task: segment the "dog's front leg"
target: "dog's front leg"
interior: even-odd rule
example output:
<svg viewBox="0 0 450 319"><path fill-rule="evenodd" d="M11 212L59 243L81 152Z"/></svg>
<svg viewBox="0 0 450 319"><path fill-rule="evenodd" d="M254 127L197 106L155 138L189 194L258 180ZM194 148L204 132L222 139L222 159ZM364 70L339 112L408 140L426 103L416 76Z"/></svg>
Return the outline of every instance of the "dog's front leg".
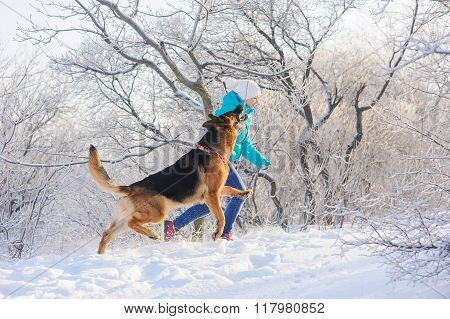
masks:
<svg viewBox="0 0 450 319"><path fill-rule="evenodd" d="M228 186L223 186L221 189L221 195L224 196L238 197L239 198L246 199L250 197L253 192L251 189L242 190L236 189L232 187Z"/></svg>
<svg viewBox="0 0 450 319"><path fill-rule="evenodd" d="M225 219L223 211L220 205L220 199L219 192L214 192L208 194L205 199L205 202L208 207L215 218L217 223L217 231L215 235L215 240L221 238L225 224Z"/></svg>

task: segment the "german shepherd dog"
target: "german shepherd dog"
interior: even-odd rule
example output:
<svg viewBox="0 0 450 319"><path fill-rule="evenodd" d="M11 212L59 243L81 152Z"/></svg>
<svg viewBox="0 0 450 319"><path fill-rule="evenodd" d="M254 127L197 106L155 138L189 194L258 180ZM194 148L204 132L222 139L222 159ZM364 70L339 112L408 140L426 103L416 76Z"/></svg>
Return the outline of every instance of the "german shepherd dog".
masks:
<svg viewBox="0 0 450 319"><path fill-rule="evenodd" d="M94 146L90 145L88 165L91 175L98 186L104 191L123 196L117 203L113 219L108 229L104 232L99 245L98 253L103 255L114 235L127 227L152 239L158 239L159 235L153 230L143 225L148 223L157 224L165 220L169 210L190 204L205 203L212 213L216 220L217 228L214 239L217 240L221 237L225 223L224 213L220 205L220 195L246 198L252 194L252 189L239 190L224 185L229 173L228 159L234 147L238 133L247 118L243 113L243 108L238 106L235 110L224 114L219 117L209 114L210 119L203 124L207 131L197 144L196 148L192 149L173 164L158 172L128 186L120 185L112 180L102 165L98 152Z"/></svg>

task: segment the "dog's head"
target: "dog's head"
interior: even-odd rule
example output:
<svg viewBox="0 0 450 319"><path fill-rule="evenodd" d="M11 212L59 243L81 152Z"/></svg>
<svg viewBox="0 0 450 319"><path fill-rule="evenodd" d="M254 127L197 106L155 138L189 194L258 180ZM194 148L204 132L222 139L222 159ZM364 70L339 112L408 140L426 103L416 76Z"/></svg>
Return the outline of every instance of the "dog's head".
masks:
<svg viewBox="0 0 450 319"><path fill-rule="evenodd" d="M244 124L248 117L243 111L243 108L240 104L237 108L232 111L223 114L218 117L211 114L208 115L210 119L204 123L203 122L203 127L209 128L211 127L215 127L219 129L233 129L237 132L242 128Z"/></svg>

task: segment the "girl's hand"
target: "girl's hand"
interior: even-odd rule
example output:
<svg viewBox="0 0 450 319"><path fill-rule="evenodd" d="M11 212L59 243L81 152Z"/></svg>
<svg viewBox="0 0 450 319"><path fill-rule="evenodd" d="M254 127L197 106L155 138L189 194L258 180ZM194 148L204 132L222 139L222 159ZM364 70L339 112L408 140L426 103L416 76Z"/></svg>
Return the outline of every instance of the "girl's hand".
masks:
<svg viewBox="0 0 450 319"><path fill-rule="evenodd" d="M262 166L260 170L262 172L266 172L269 167L271 164L271 162L267 161L262 165Z"/></svg>

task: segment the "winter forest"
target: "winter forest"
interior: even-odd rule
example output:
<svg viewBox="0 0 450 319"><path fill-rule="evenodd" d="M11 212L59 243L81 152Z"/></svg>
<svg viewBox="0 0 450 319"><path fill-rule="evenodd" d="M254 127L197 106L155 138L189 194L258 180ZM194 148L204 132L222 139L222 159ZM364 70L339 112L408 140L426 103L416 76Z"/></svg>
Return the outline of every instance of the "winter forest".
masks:
<svg viewBox="0 0 450 319"><path fill-rule="evenodd" d="M228 77L255 80L262 88L261 103L253 118L251 135L256 148L273 163L267 170L259 170L242 158L235 165L244 182L254 193L245 203L235 224L236 242L254 232L274 232L289 241L290 235L314 242L316 234L333 231L338 246L362 249L383 262L391 279L422 283L439 289L441 297L450 295L450 213L449 209L450 159L450 2L445 0L202 0L161 2L140 0L44 0L33 2L33 14L20 21L14 38L31 49L11 51L0 42L0 263L8 265L45 255L63 256L88 245L92 254L111 218L115 197L100 190L94 183L86 166L90 143L97 147L112 179L128 185L164 168L191 149L202 135L202 124L220 104L225 91L223 80ZM186 245L202 242L212 250L215 221L210 215L183 230L178 240ZM125 232L113 240L110 252L165 244L131 232ZM181 213L181 208L169 213L170 219ZM229 199L222 197L223 207ZM160 234L158 224L153 227Z"/></svg>

